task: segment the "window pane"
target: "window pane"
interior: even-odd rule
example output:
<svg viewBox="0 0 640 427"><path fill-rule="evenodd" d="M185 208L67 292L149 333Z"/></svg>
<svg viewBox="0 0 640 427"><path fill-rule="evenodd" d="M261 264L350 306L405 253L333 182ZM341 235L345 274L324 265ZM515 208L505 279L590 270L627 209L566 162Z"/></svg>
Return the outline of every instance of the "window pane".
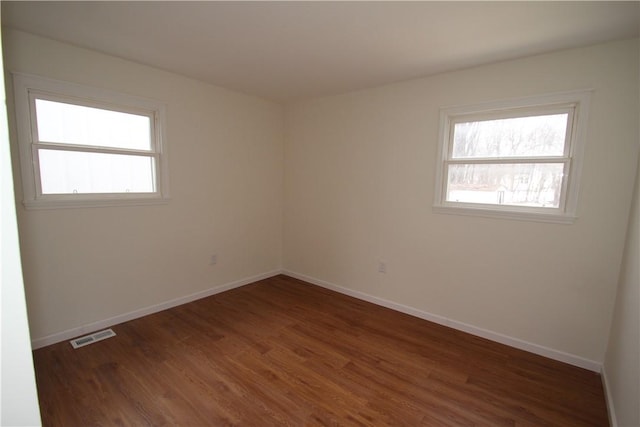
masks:
<svg viewBox="0 0 640 427"><path fill-rule="evenodd" d="M482 158L505 157L548 156L562 156L564 152L568 114L560 114L492 120L456 123L454 127L452 158Z"/></svg>
<svg viewBox="0 0 640 427"><path fill-rule="evenodd" d="M154 193L154 161L153 157L97 153L93 153L39 149L39 157L41 181L43 194L60 194L117 193Z"/></svg>
<svg viewBox="0 0 640 427"><path fill-rule="evenodd" d="M107 110L39 99L35 99L39 141L44 142L63 143L68 144L130 149L151 150L150 125L150 117Z"/></svg>
<svg viewBox="0 0 640 427"><path fill-rule="evenodd" d="M484 204L558 208L560 204L564 163L537 163L535 164L459 164L449 165L446 200L450 202L477 203Z"/></svg>

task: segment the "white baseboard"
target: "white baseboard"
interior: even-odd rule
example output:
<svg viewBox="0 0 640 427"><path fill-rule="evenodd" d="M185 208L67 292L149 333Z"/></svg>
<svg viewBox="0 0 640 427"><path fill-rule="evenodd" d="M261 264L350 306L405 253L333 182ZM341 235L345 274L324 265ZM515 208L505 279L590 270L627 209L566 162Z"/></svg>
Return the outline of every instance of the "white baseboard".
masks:
<svg viewBox="0 0 640 427"><path fill-rule="evenodd" d="M276 270L246 278L182 297L88 324L43 337L32 339L32 348L36 349L70 339L82 335L184 304L277 275L283 274L359 299L458 330L516 348L586 369L603 374L603 379L607 393L606 379L601 363L508 336L408 306L343 287L318 279L288 270ZM612 426L616 425L612 409L610 413L613 418ZM607 394L607 404L611 402L610 395Z"/></svg>
<svg viewBox="0 0 640 427"><path fill-rule="evenodd" d="M610 425L610 427L618 427L618 425L615 413L615 408L612 393L611 395L611 390L607 376L605 367L603 364L601 371L601 375L604 391Z"/></svg>
<svg viewBox="0 0 640 427"><path fill-rule="evenodd" d="M270 272L264 273L232 282L182 297L136 310L106 319L91 323L50 335L44 337L32 339L32 348L35 349L43 347L63 341L101 329L110 327L115 325L174 307L252 283L261 280L281 274L281 270L275 270Z"/></svg>
<svg viewBox="0 0 640 427"><path fill-rule="evenodd" d="M282 270L283 274L356 298L442 325L493 341L559 361L592 371L600 373L603 365L598 362L590 360L574 355L495 332L438 315L361 292L346 288L318 279L288 270Z"/></svg>

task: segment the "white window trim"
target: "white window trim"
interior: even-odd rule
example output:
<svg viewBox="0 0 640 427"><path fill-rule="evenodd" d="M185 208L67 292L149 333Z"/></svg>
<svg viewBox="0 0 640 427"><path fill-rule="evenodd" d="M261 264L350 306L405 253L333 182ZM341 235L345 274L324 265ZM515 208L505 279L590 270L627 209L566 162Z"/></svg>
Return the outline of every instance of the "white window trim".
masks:
<svg viewBox="0 0 640 427"><path fill-rule="evenodd" d="M166 106L158 101L57 80L21 73L12 73L13 81L18 144L19 148L24 206L28 209L44 209L162 204L169 202L168 158L165 127L166 119ZM35 113L33 109L33 94L43 95L45 99L48 94L57 100L64 99L71 100L76 99L82 104L145 115L152 119L154 139L152 143L156 159L155 181L156 191L152 193L41 194L39 178L39 167L33 154L34 144ZM90 147L94 151L100 151L100 148Z"/></svg>
<svg viewBox="0 0 640 427"><path fill-rule="evenodd" d="M577 220L577 209L582 165L586 139L589 103L592 90L580 90L513 99L495 101L471 105L446 107L440 109L439 135L436 163L435 189L433 211L436 213L481 216L485 217L570 224ZM520 113L530 111L547 113L555 108L565 108L569 106L575 108L573 119L569 118L568 126L572 126L569 143L565 148L565 160L569 165L569 174L563 181L562 200L560 208L537 208L517 206L479 204L446 201L446 191L447 179L444 175L446 169L445 165L450 159L450 137L451 125L457 120L478 117L487 118L493 116L505 117L505 113L516 116Z"/></svg>

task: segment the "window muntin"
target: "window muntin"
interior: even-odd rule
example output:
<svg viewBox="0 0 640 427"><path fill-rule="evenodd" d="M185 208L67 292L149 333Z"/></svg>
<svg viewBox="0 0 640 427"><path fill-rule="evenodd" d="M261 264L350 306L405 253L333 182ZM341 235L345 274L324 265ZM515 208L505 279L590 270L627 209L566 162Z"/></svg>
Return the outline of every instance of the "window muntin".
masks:
<svg viewBox="0 0 640 427"><path fill-rule="evenodd" d="M162 203L168 199L167 159L164 135L164 106L155 101L88 87L16 73L13 77L25 207L30 208L47 208Z"/></svg>
<svg viewBox="0 0 640 427"><path fill-rule="evenodd" d="M441 125L434 208L436 212L465 214L559 222L572 222L575 217L582 152L584 147L584 131L589 93L581 91L468 106L441 109Z"/></svg>

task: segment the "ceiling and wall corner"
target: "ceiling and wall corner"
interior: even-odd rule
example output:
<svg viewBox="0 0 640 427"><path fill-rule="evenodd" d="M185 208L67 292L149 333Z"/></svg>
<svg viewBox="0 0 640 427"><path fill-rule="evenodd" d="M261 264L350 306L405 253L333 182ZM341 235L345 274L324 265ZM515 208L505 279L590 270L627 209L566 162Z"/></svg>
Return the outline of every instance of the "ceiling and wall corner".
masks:
<svg viewBox="0 0 640 427"><path fill-rule="evenodd" d="M638 2L384 2L260 2L183 2L179 1L109 2L22 2L2 1L3 25L173 72L215 85L282 102L342 93L478 65L518 58L612 40L637 37L639 33L640 7Z"/></svg>
<svg viewBox="0 0 640 427"><path fill-rule="evenodd" d="M602 363L611 320L629 210L637 152L638 84L638 2L427 3L419 2L192 3L120 2L2 2L6 71L24 72L159 99L167 103L172 201L168 206L30 211L17 204L32 338L38 339L250 277L284 269L367 294ZM438 109L443 106L586 88L594 90L578 222L572 226L435 215L431 210ZM377 272L380 258L386 262L386 273ZM212 252L218 255L216 267L208 265Z"/></svg>

